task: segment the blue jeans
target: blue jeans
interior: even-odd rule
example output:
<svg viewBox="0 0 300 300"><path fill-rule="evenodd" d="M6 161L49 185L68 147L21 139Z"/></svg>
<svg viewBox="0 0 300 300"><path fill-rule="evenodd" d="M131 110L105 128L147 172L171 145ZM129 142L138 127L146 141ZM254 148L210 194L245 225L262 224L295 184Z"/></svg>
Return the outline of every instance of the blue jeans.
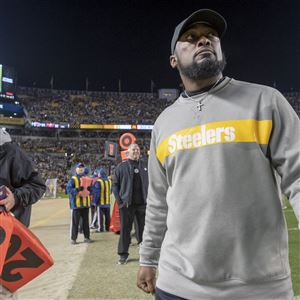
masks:
<svg viewBox="0 0 300 300"><path fill-rule="evenodd" d="M155 300L188 300L188 299L177 296L164 291L156 287L155 290Z"/></svg>

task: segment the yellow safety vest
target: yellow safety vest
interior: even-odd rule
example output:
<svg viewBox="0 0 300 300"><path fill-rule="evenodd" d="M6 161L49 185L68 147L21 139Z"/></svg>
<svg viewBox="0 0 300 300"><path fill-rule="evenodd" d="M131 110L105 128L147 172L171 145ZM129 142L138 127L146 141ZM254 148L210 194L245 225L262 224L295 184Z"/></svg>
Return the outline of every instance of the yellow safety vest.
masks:
<svg viewBox="0 0 300 300"><path fill-rule="evenodd" d="M97 182L99 182L100 186L100 205L110 205L111 203L111 192L112 182L109 178L108 180L98 179Z"/></svg>
<svg viewBox="0 0 300 300"><path fill-rule="evenodd" d="M75 199L74 207L79 208L90 207L90 198L89 194L88 196L84 198L82 197L78 194L76 194ZM77 177L78 176L72 176L73 181L74 179L75 188L79 188L80 187L80 183Z"/></svg>

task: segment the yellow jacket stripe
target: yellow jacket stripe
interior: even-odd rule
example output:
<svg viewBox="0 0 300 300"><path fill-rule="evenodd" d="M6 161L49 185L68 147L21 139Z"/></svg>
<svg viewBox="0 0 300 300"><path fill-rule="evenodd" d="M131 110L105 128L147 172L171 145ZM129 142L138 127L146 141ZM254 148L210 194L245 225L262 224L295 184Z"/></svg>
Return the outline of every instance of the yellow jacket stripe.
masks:
<svg viewBox="0 0 300 300"><path fill-rule="evenodd" d="M106 180L98 179L97 181L99 182L100 186L100 205L110 205L111 203L111 188L112 184L110 179Z"/></svg>
<svg viewBox="0 0 300 300"><path fill-rule="evenodd" d="M90 205L90 196L88 196L84 198L82 197L78 194L76 194L75 199L75 205L77 208L84 207L89 207ZM73 181L74 179L75 188L79 188L80 187L80 183L77 177L78 176L72 176Z"/></svg>
<svg viewBox="0 0 300 300"><path fill-rule="evenodd" d="M268 144L270 138L272 127L272 120L259 120L250 119L246 120L231 120L219 122L214 122L183 129L176 132L159 143L156 149L156 155L162 165L166 157L173 154L179 150L189 150L215 144L227 143L250 142L254 142L258 144Z"/></svg>

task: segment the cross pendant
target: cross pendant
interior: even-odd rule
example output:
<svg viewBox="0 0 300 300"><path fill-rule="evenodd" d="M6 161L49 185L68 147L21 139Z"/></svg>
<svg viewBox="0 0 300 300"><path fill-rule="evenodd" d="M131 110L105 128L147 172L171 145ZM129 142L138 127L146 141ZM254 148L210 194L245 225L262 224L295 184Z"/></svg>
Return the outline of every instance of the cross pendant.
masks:
<svg viewBox="0 0 300 300"><path fill-rule="evenodd" d="M200 102L197 104L197 107L198 111L202 111L202 106L204 106L204 104Z"/></svg>

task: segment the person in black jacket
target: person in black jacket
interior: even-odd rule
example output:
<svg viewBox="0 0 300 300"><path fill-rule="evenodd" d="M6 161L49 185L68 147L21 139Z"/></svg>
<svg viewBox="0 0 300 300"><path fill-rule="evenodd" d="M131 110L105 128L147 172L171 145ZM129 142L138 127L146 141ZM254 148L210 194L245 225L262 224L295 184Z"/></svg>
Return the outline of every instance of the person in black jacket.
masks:
<svg viewBox="0 0 300 300"><path fill-rule="evenodd" d="M140 158L140 147L136 144L131 144L128 149L128 160L123 161L116 167L113 179L112 190L119 207L120 221L120 236L118 246L118 255L120 256L118 264L126 264L128 259L129 254L128 252L130 241L130 234L134 218L136 218L137 224L137 229L138 243L142 243L142 238L145 220L146 201L148 186L148 171L147 162L141 159Z"/></svg>
<svg viewBox="0 0 300 300"><path fill-rule="evenodd" d="M37 202L43 195L45 193L46 187L44 182L35 169L29 157L20 149L18 145L12 142L10 136L5 130L0 128L0 186L5 186L6 196L4 199L0 200L0 206L4 206L6 211L12 212L16 218L26 226L28 227L30 223L31 209L31 205ZM0 299L14 299L13 295L10 292L6 290L0 285Z"/></svg>
<svg viewBox="0 0 300 300"><path fill-rule="evenodd" d="M22 151L18 145L12 142L8 133L4 130L0 128L0 186L2 185L6 186L7 197L0 201L0 205L5 206L7 211L11 211L18 220L28 227L30 223L31 205L37 202L43 195L45 193L46 187L44 182L35 169L31 160L26 153Z"/></svg>

